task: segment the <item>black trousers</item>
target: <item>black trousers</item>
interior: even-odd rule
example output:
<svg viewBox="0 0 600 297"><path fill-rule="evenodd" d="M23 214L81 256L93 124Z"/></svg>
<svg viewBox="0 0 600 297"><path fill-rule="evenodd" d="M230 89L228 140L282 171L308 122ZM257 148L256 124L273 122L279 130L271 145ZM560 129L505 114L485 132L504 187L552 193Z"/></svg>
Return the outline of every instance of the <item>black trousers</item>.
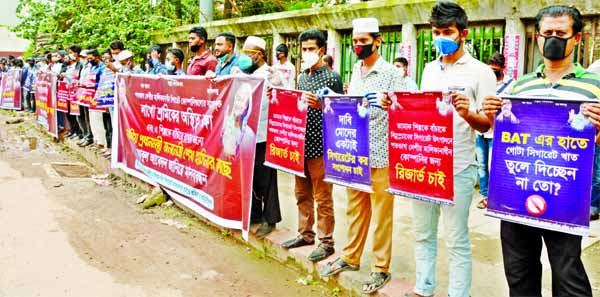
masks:
<svg viewBox="0 0 600 297"><path fill-rule="evenodd" d="M93 140L93 135L91 130L89 114L89 108L84 106L80 106L80 114L81 115L77 116L77 121L82 132L83 136L84 139L89 140Z"/></svg>
<svg viewBox="0 0 600 297"><path fill-rule="evenodd" d="M35 93L31 92L30 92L27 93L27 97L28 107L29 107L31 111L35 112L36 108Z"/></svg>
<svg viewBox="0 0 600 297"><path fill-rule="evenodd" d="M510 291L510 296L517 297L542 297L542 265L540 261L543 240L547 248L549 260L552 271L552 297L592 297L591 286L581 259L581 236L537 228L509 222L501 221L501 238L505 272Z"/></svg>
<svg viewBox="0 0 600 297"><path fill-rule="evenodd" d="M68 121L71 128L71 131L76 134L81 134L81 131L78 124L76 116L68 113L66 113L66 115L67 121Z"/></svg>
<svg viewBox="0 0 600 297"><path fill-rule="evenodd" d="M103 115L103 124L105 129L105 133L107 144L107 148L111 148L112 138L112 132L113 134L112 127L111 118L110 113L106 112L104 112Z"/></svg>
<svg viewBox="0 0 600 297"><path fill-rule="evenodd" d="M255 223L256 222L265 221L270 224L274 224L281 221L281 215L279 201L277 182L277 170L264 166L266 147L266 142L256 143L256 149L254 169L252 199L251 222Z"/></svg>

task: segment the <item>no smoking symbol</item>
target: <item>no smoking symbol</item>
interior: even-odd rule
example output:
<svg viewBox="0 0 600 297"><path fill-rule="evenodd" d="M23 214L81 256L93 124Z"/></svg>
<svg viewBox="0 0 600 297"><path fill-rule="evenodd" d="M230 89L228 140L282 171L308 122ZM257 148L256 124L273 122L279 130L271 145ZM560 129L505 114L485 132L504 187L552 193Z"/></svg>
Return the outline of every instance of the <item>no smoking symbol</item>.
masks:
<svg viewBox="0 0 600 297"><path fill-rule="evenodd" d="M547 208L547 204L544 198L539 195L535 194L530 196L526 199L526 208L529 214L533 215L534 216L540 216L544 214L546 212Z"/></svg>

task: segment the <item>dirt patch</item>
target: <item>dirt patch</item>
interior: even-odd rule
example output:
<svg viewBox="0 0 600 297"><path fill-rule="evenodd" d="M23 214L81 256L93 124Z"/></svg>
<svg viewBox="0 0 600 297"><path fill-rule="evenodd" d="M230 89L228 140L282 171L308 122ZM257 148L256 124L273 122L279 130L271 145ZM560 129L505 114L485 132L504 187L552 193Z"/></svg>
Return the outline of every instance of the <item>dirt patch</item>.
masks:
<svg viewBox="0 0 600 297"><path fill-rule="evenodd" d="M91 177L93 170L89 167L83 164L75 163L50 163L51 167L62 177L73 178L82 178Z"/></svg>

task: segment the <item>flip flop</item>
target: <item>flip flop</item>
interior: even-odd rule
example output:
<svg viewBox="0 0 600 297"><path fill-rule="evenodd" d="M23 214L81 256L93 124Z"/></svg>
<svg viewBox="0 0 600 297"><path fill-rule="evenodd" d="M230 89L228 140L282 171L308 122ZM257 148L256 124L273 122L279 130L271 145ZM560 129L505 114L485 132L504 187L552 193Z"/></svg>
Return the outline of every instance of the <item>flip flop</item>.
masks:
<svg viewBox="0 0 600 297"><path fill-rule="evenodd" d="M387 284L391 279L391 275L390 273L382 272L371 272L370 277L370 279L366 281L363 285L362 292L366 294L371 294L377 291Z"/></svg>
<svg viewBox="0 0 600 297"><path fill-rule="evenodd" d="M354 271L359 270L359 266L352 265L345 262L340 258L339 258L331 262L329 262L325 268L320 272L321 277L327 277L332 276L344 271ZM339 267L336 269L334 269L333 266L335 264Z"/></svg>

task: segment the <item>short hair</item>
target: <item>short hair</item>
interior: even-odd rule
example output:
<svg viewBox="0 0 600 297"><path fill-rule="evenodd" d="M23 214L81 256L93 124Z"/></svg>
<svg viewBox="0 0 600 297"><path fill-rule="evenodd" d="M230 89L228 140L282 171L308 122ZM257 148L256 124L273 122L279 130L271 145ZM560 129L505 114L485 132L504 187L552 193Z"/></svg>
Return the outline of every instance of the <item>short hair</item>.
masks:
<svg viewBox="0 0 600 297"><path fill-rule="evenodd" d="M149 54L153 52L154 51L155 51L160 55L162 52L162 50L160 46L158 45L150 45L147 49L146 54Z"/></svg>
<svg viewBox="0 0 600 297"><path fill-rule="evenodd" d="M124 43L120 40L116 40L112 42L111 42L109 47L114 50L118 49L120 50L124 50Z"/></svg>
<svg viewBox="0 0 600 297"><path fill-rule="evenodd" d="M281 43L283 44L279 44L276 48L276 52L280 52L284 54L286 58L287 57L288 57L289 50L287 46L288 45Z"/></svg>
<svg viewBox="0 0 600 297"><path fill-rule="evenodd" d="M299 41L302 42L309 40L316 40L317 45L320 49L321 48L325 47L326 43L326 39L324 34L320 31L315 29L309 29L309 30L302 32L299 37Z"/></svg>
<svg viewBox="0 0 600 297"><path fill-rule="evenodd" d="M91 55L97 58L101 56L100 55L97 49L89 49L91 50L87 50L86 55Z"/></svg>
<svg viewBox="0 0 600 297"><path fill-rule="evenodd" d="M329 55L324 55L323 57L323 61L326 63L331 67L333 66L333 58Z"/></svg>
<svg viewBox="0 0 600 297"><path fill-rule="evenodd" d="M455 24L459 31L466 29L468 24L468 18L466 13L464 9L456 3L444 1L440 1L432 8L430 17L429 21L431 25L437 27L442 28L449 27Z"/></svg>
<svg viewBox="0 0 600 297"><path fill-rule="evenodd" d="M167 51L167 52L172 54L173 55L177 58L179 59L180 63L183 63L184 61L184 54L182 50L178 48L169 48Z"/></svg>
<svg viewBox="0 0 600 297"><path fill-rule="evenodd" d="M69 51L70 50L75 53L80 54L82 49L81 46L77 45L73 45L69 47Z"/></svg>
<svg viewBox="0 0 600 297"><path fill-rule="evenodd" d="M557 17L567 15L571 17L573 23L572 24L573 34L576 34L582 31L583 27L583 23L582 18L580 11L576 8L572 6L558 5L553 5L542 8L538 13L535 18L535 28L539 33L539 24L541 20L545 17Z"/></svg>
<svg viewBox="0 0 600 297"><path fill-rule="evenodd" d="M206 40L208 39L208 35L206 29L200 26L194 26L196 27L192 27L189 31L189 33L195 33L199 38L203 38Z"/></svg>
<svg viewBox="0 0 600 297"><path fill-rule="evenodd" d="M406 58L402 57L397 57L399 58L395 58L394 63L398 62L399 63L400 63L406 67L407 65L408 67L408 60Z"/></svg>
<svg viewBox="0 0 600 297"><path fill-rule="evenodd" d="M108 48L102 52L102 55L107 54L111 55L112 56L111 48Z"/></svg>
<svg viewBox="0 0 600 297"><path fill-rule="evenodd" d="M217 35L217 37L224 37L227 42L231 43L233 47L235 47L236 39L235 35L233 33L229 32L222 32Z"/></svg>
<svg viewBox="0 0 600 297"><path fill-rule="evenodd" d="M505 58L501 53L497 52L494 55L488 59L488 65L497 65L502 67L503 69L505 66Z"/></svg>

